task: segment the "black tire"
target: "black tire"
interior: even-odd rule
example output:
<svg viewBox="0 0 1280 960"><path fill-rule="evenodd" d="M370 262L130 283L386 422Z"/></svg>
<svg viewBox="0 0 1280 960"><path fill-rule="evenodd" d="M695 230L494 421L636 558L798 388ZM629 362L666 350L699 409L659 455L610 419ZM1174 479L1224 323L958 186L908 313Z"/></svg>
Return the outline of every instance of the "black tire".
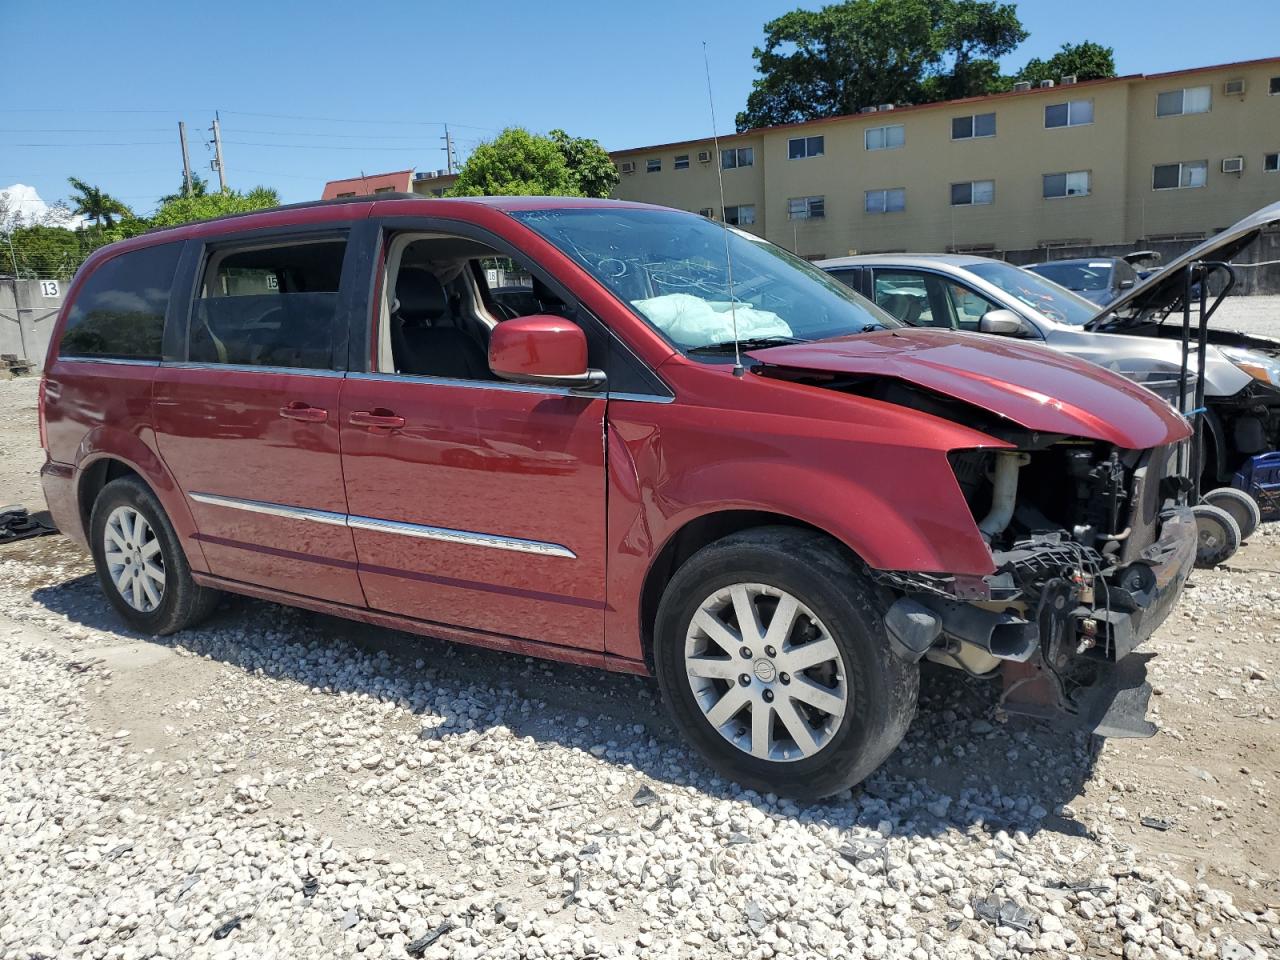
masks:
<svg viewBox="0 0 1280 960"><path fill-rule="evenodd" d="M1234 487L1218 487L1203 495L1201 499L1202 503L1218 507L1230 514L1238 525L1241 541L1247 541L1261 523L1261 510L1256 500L1247 492Z"/></svg>
<svg viewBox="0 0 1280 960"><path fill-rule="evenodd" d="M128 625L139 632L152 635L168 635L204 620L213 610L221 596L218 591L200 586L193 581L187 559L174 530L158 500L146 484L136 477L122 477L107 484L100 492L93 506L90 522L90 544L100 584L108 599ZM154 609L143 611L131 606L117 587L108 569L105 538L108 519L118 507L130 507L145 519L158 543L164 578L163 590Z"/></svg>
<svg viewBox="0 0 1280 960"><path fill-rule="evenodd" d="M1203 503L1192 508L1197 523L1198 539L1195 566L1204 569L1209 569L1224 563L1234 555L1241 543L1240 529L1232 515L1220 507Z"/></svg>
<svg viewBox="0 0 1280 960"><path fill-rule="evenodd" d="M829 537L801 528L772 525L730 535L699 550L681 566L665 589L656 618L654 658L656 677L675 722L690 741L716 770L747 788L807 799L822 798L853 786L873 772L898 745L915 715L919 683L918 665L906 663L891 652L882 616L893 598L875 584L844 549ZM704 601L720 590L741 583L760 584L788 592L818 617L839 650L848 696L844 714L825 745L809 756L790 760L757 758L732 743L706 718L686 670L685 643L691 621ZM744 670L755 666L743 660Z"/></svg>

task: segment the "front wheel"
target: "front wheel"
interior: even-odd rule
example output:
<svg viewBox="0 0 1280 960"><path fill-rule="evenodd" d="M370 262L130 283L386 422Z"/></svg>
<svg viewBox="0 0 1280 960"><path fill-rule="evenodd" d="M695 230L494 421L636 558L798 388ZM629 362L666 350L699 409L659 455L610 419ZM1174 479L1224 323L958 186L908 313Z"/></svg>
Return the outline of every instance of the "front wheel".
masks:
<svg viewBox="0 0 1280 960"><path fill-rule="evenodd" d="M884 595L833 540L809 530L779 526L753 529L732 535L701 549L679 569L665 591L657 616L654 653L657 678L677 725L714 768L746 787L806 798L821 798L852 786L870 774L899 743L914 715L918 692L918 668L891 653L883 623Z"/></svg>
<svg viewBox="0 0 1280 960"><path fill-rule="evenodd" d="M90 520L90 542L100 584L109 601L133 629L156 636L172 633L203 620L215 607L219 592L196 585L176 534L155 494L138 478L123 477L106 484L95 501Z"/></svg>

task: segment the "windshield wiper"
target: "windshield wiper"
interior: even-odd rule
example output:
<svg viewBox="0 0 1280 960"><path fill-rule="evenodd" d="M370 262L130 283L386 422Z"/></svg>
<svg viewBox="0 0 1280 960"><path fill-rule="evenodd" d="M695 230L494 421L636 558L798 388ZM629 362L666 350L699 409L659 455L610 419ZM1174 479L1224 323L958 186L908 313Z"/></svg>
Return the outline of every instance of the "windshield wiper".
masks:
<svg viewBox="0 0 1280 960"><path fill-rule="evenodd" d="M743 338L736 342L740 350L760 349L773 346L810 342L802 338L783 336L762 336L764 337ZM730 340L722 342L702 345L687 348L686 353L714 353L733 352L736 341Z"/></svg>

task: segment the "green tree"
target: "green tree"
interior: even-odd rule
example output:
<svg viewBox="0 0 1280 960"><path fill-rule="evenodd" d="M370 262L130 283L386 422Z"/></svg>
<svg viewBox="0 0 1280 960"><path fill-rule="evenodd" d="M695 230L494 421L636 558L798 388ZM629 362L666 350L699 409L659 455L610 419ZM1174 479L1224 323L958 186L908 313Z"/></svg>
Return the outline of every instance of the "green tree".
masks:
<svg viewBox="0 0 1280 960"><path fill-rule="evenodd" d="M618 168L596 139L571 137L562 129L553 129L548 136L555 142L577 184L582 197L608 198L619 180Z"/></svg>
<svg viewBox="0 0 1280 960"><path fill-rule="evenodd" d="M202 197L208 194L208 182L198 174L192 174L192 197ZM172 194L166 195L160 198L160 206L170 201L184 198L186 195L185 180L180 186L178 191Z"/></svg>
<svg viewBox="0 0 1280 960"><path fill-rule="evenodd" d="M520 127L512 127L502 131L494 140L482 143L470 154L450 192L451 196L483 196L542 195L581 196L583 192L579 178L569 166L559 144L551 138L534 134Z"/></svg>
<svg viewBox="0 0 1280 960"><path fill-rule="evenodd" d="M758 73L744 111L736 117L738 131L856 112L860 107L882 103L917 103L936 96L962 96L985 92L1001 82L994 59L1010 53L1027 35L1010 4L986 0L847 0L814 11L794 10L765 24L765 44L752 51Z"/></svg>
<svg viewBox="0 0 1280 960"><path fill-rule="evenodd" d="M95 227L114 228L116 216L127 217L133 215L127 206L101 189L72 176L68 181L74 192L69 200L73 215L84 216L93 221Z"/></svg>
<svg viewBox="0 0 1280 960"><path fill-rule="evenodd" d="M165 199L150 220L150 227L169 227L230 214L250 212L280 205L279 197L275 189L259 186L246 193L231 191L189 197L179 196Z"/></svg>
<svg viewBox="0 0 1280 960"><path fill-rule="evenodd" d="M39 225L16 228L9 237L20 277L36 278L69 279L92 248L85 231L75 231L59 227ZM4 251L6 261L10 261L8 251Z"/></svg>
<svg viewBox="0 0 1280 960"><path fill-rule="evenodd" d="M1015 79L1022 81L1028 81L1035 85L1044 80L1058 81L1062 76L1075 75L1079 81L1110 78L1116 76L1116 69L1113 49L1090 41L1084 41L1078 44L1065 43L1060 50L1047 60L1035 58L1029 61Z"/></svg>

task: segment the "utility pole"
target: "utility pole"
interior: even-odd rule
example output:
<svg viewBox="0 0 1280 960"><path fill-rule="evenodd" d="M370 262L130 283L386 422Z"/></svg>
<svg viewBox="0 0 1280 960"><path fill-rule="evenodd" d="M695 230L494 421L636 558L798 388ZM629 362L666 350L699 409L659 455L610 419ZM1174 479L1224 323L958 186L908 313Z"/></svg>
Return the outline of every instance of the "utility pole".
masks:
<svg viewBox="0 0 1280 960"><path fill-rule="evenodd" d="M455 155L450 133L447 124L444 124L444 135L442 138L445 142L446 161L447 173L451 175L454 173L455 161Z"/></svg>
<svg viewBox="0 0 1280 960"><path fill-rule="evenodd" d="M221 192L227 192L227 186L223 159L220 122L217 112L215 112L215 117L211 128L215 150L215 158L213 165L218 173Z"/></svg>
<svg viewBox="0 0 1280 960"><path fill-rule="evenodd" d="M184 184L184 196L191 197L193 190L193 186L185 127L185 123L179 120L178 125L183 164Z"/></svg>

